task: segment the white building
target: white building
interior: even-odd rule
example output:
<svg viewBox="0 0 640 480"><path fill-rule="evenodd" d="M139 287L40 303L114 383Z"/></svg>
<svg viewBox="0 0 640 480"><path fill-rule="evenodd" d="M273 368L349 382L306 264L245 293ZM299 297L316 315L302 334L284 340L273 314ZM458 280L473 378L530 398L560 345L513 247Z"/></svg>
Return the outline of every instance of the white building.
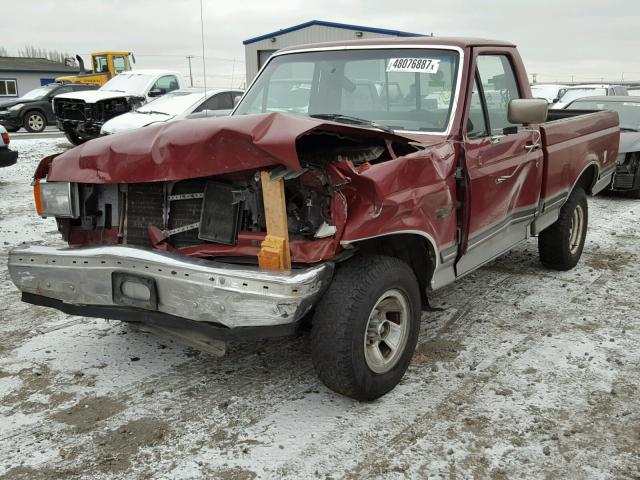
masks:
<svg viewBox="0 0 640 480"><path fill-rule="evenodd" d="M246 80L248 86L261 67L274 52L282 48L303 44L334 41L373 38L425 36L423 34L363 26L329 22L317 20L313 20L274 32L269 33L243 41L245 48Z"/></svg>
<svg viewBox="0 0 640 480"><path fill-rule="evenodd" d="M4 100L19 97L33 89L54 82L55 77L78 74L79 67L71 67L47 59L41 58L9 57L0 57L0 100Z"/></svg>

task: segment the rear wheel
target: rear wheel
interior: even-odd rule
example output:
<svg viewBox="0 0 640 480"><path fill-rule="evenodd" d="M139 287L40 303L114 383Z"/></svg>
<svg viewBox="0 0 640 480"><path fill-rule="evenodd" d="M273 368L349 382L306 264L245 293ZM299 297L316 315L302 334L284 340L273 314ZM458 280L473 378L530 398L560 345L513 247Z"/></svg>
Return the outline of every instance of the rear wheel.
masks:
<svg viewBox="0 0 640 480"><path fill-rule="evenodd" d="M322 382L336 392L360 400L372 400L385 394L397 385L407 369L416 345L420 325L421 307L418 283L412 270L407 264L397 258L375 255L363 255L339 265L333 280L318 306L313 318L312 331L312 357L315 369Z"/></svg>
<svg viewBox="0 0 640 480"><path fill-rule="evenodd" d="M538 246L541 263L548 268L564 271L575 267L581 256L586 236L588 221L588 206L585 192L580 186L576 186L566 202L561 209L558 220L549 227L541 232L538 238Z"/></svg>
<svg viewBox="0 0 640 480"><path fill-rule="evenodd" d="M33 110L26 113L24 117L24 121L23 125L26 130L33 133L39 133L45 130L47 123L46 118L44 114L35 110Z"/></svg>

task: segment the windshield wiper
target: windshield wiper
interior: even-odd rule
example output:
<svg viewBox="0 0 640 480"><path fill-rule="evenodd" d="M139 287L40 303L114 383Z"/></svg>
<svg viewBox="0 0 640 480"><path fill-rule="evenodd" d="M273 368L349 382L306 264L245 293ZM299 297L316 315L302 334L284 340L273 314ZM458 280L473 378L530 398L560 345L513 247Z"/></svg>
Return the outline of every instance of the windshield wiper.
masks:
<svg viewBox="0 0 640 480"><path fill-rule="evenodd" d="M148 114L159 114L167 116L171 116L168 113L159 111L151 110L147 110L143 111L139 110L136 110L137 113Z"/></svg>
<svg viewBox="0 0 640 480"><path fill-rule="evenodd" d="M636 128L628 127L622 127L621 125L620 130L621 131L639 132L640 132L640 130Z"/></svg>
<svg viewBox="0 0 640 480"><path fill-rule="evenodd" d="M365 119L348 115L327 113L321 113L315 114L308 115L313 118L331 120L348 124L362 125L366 125L392 134L395 133L392 129L384 125Z"/></svg>

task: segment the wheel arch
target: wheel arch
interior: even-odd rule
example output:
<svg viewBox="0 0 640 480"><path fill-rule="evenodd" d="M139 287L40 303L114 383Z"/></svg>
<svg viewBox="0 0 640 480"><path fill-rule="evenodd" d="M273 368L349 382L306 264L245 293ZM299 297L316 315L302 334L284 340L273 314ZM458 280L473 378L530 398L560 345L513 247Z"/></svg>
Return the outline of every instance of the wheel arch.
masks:
<svg viewBox="0 0 640 480"><path fill-rule="evenodd" d="M569 193L569 194L574 190L576 186L580 186L584 189L587 194L593 195L593 188L598 181L599 173L599 168L597 162L590 162L582 171L574 183Z"/></svg>
<svg viewBox="0 0 640 480"><path fill-rule="evenodd" d="M393 232L363 239L341 242L344 247L352 247L363 253L370 254L379 254L398 258L408 264L414 272L420 288L421 299L423 306L428 306L427 291L434 273L439 264L439 253L434 239L424 232L410 231L412 232Z"/></svg>
<svg viewBox="0 0 640 480"><path fill-rule="evenodd" d="M22 117L24 122L24 119L28 114L32 112L36 112L42 114L44 117L46 122L47 116L45 111L40 107L34 106L31 107L28 107L24 109L24 114L23 112Z"/></svg>

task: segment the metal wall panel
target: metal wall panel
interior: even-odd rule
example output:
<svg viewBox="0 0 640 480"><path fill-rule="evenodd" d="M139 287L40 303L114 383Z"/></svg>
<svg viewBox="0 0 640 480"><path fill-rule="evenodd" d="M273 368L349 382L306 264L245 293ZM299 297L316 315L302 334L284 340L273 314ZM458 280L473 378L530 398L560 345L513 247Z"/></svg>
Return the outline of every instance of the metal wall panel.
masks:
<svg viewBox="0 0 640 480"><path fill-rule="evenodd" d="M312 43L347 40L388 37L394 37L386 34L363 31L361 37L356 37L355 32L358 31L319 25L313 25L302 29L280 35L275 36L276 41L272 42L270 38L246 45L245 47L246 81L247 87L256 75L259 69L259 50L266 50L281 49L287 47L304 44Z"/></svg>

